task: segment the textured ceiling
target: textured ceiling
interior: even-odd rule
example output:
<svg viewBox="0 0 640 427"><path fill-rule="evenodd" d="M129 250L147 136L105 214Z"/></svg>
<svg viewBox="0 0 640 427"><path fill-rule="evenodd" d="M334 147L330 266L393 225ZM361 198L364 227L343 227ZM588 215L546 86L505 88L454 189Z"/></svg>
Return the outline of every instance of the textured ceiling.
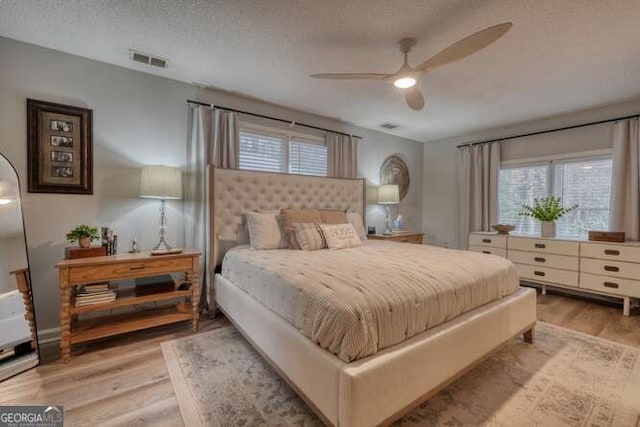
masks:
<svg viewBox="0 0 640 427"><path fill-rule="evenodd" d="M389 121L401 126L391 133L423 141L449 137L484 129L626 100L640 95L640 32L638 24L639 0L344 0L236 0L216 1L138 0L116 1L74 0L62 1L0 0L0 35L130 68L189 82L196 82L256 97L285 106L332 117L379 130L378 124ZM407 108L401 94L390 84L378 81L322 81L310 79L308 74L323 72L394 72L402 62L394 42L408 35L419 40L409 59L414 65L461 38L485 27L511 20L515 26L504 38L473 56L431 71L419 82L427 98L427 107L419 113ZM129 47L169 58L169 70L151 69L128 60Z"/></svg>

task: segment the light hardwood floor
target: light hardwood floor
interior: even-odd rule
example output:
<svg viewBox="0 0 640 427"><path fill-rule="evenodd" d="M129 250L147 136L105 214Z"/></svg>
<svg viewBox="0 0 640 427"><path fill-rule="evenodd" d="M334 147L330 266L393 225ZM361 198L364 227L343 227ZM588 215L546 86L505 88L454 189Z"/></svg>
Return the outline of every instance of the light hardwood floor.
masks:
<svg viewBox="0 0 640 427"><path fill-rule="evenodd" d="M188 324L177 324L171 326L142 331L93 343L83 347L74 347L74 358L66 365L56 361L47 363L0 384L0 405L23 404L64 404L66 426L94 426L98 425L127 426L145 425L182 426L182 421L160 347L161 342L192 334ZM538 294L538 319L544 321L625 344L640 347L640 313L630 317L622 317L621 308L583 299L550 294L545 296ZM201 331L207 331L229 324L222 316L215 319L203 319Z"/></svg>

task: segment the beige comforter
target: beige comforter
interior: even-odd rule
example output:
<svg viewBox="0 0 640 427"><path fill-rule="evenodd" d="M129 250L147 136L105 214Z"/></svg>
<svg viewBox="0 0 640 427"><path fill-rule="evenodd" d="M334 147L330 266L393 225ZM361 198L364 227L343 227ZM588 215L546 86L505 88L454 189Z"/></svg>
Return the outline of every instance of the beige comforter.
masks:
<svg viewBox="0 0 640 427"><path fill-rule="evenodd" d="M510 261L496 256L463 251L457 251L422 245L388 242L370 241L361 247L339 250L304 251L283 249L277 250L252 250L246 246L235 247L225 255L221 274L294 326L313 341L347 362L368 356L466 312L515 292L518 287L518 276Z"/></svg>

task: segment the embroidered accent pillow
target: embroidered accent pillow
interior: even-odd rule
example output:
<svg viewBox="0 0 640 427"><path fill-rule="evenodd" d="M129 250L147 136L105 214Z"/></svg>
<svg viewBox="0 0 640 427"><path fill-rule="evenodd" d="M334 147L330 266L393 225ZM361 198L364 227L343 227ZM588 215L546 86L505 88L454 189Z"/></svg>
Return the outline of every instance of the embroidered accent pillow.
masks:
<svg viewBox="0 0 640 427"><path fill-rule="evenodd" d="M265 212L245 212L249 234L250 248L261 250L268 249L281 249L289 247L283 231L279 211L267 211Z"/></svg>
<svg viewBox="0 0 640 427"><path fill-rule="evenodd" d="M294 209L288 208L281 211L283 218L284 229L285 235L288 240L290 249L301 249L296 239L295 232L293 226L294 223L321 223L320 212L316 209Z"/></svg>
<svg viewBox="0 0 640 427"><path fill-rule="evenodd" d="M368 241L367 236L362 217L359 213L353 212L348 212L346 215L349 223L351 223L355 229L357 234L361 241Z"/></svg>
<svg viewBox="0 0 640 427"><path fill-rule="evenodd" d="M340 224L349 223L349 221L345 212L346 211L334 210L319 210L321 220L320 223L327 224Z"/></svg>
<svg viewBox="0 0 640 427"><path fill-rule="evenodd" d="M320 250L326 247L326 242L323 234L318 224L308 223L295 223L293 225L295 233L295 237L301 249L308 251Z"/></svg>
<svg viewBox="0 0 640 427"><path fill-rule="evenodd" d="M320 229L321 229L327 243L328 249L341 249L354 247L362 245L362 242L358 236L355 229L352 224L348 223L349 224L319 224Z"/></svg>

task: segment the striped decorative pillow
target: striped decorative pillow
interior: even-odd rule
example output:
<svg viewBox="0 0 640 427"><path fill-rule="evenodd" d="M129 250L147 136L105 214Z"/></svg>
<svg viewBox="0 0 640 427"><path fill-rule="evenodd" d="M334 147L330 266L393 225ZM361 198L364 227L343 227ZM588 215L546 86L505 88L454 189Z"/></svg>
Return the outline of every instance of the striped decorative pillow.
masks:
<svg viewBox="0 0 640 427"><path fill-rule="evenodd" d="M293 226L296 240L302 250L311 251L322 249L326 247L326 242L323 234L320 229L318 224L310 223L294 223Z"/></svg>

